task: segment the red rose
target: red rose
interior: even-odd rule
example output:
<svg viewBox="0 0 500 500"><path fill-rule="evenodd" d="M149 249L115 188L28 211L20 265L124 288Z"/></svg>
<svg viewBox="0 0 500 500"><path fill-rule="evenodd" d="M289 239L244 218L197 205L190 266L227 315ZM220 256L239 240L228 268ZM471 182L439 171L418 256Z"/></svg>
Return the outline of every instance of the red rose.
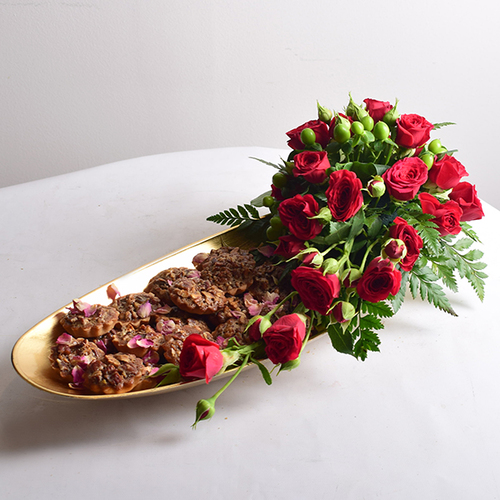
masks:
<svg viewBox="0 0 500 500"><path fill-rule="evenodd" d="M449 196L450 199L458 203L463 212L462 216L460 220L465 221L477 220L481 219L484 215L481 202L478 197L475 186L474 186L467 182L461 182L455 186Z"/></svg>
<svg viewBox="0 0 500 500"><path fill-rule="evenodd" d="M423 246L423 241L413 226L409 225L406 220L399 217L394 218L394 225L390 227L389 232L391 237L397 239L402 240L405 244L407 250L407 254L400 262L401 269L405 271L410 271L420 254L420 250Z"/></svg>
<svg viewBox="0 0 500 500"><path fill-rule="evenodd" d="M361 299L371 302L378 302L387 299L389 295L395 295L399 291L402 277L400 271L396 269L394 265L390 260L377 257L369 264L358 283L356 288Z"/></svg>
<svg viewBox="0 0 500 500"><path fill-rule="evenodd" d="M330 174L329 186L326 191L327 203L334 219L338 221L345 221L355 215L363 205L362 184L360 180L353 171L345 170L337 170Z"/></svg>
<svg viewBox="0 0 500 500"><path fill-rule="evenodd" d="M324 226L318 220L309 218L318 214L319 209L319 205L312 195L307 194L304 196L300 195L296 195L292 198L286 199L280 203L278 210L282 223L289 229L292 234L303 241L311 239L318 235Z"/></svg>
<svg viewBox="0 0 500 500"><path fill-rule="evenodd" d="M280 318L264 332L263 337L266 345L265 350L268 357L273 364L280 364L297 359L302 348L302 344L305 337L306 329L305 324L297 314L290 314Z"/></svg>
<svg viewBox="0 0 500 500"><path fill-rule="evenodd" d="M305 151L298 154L294 157L294 164L293 175L296 177L301 176L305 178L308 182L318 184L324 181L326 177L326 171L330 166L326 151L317 152L319 151Z"/></svg>
<svg viewBox="0 0 500 500"><path fill-rule="evenodd" d="M388 192L392 197L399 201L407 201L414 198L422 185L427 181L428 175L428 169L425 163L419 157L408 157L398 161L382 175Z"/></svg>
<svg viewBox="0 0 500 500"><path fill-rule="evenodd" d="M279 255L287 259L291 258L298 254L301 250L305 249L304 240L302 240L293 235L288 235L279 237L280 242L278 246L274 252L274 254Z"/></svg>
<svg viewBox="0 0 500 500"><path fill-rule="evenodd" d="M421 193L419 196L423 213L429 214L434 216L433 222L437 224L439 232L442 236L450 234L457 234L461 231L460 222L463 213L458 203L452 200L446 202L442 204L433 196L428 193Z"/></svg>
<svg viewBox="0 0 500 500"><path fill-rule="evenodd" d="M281 201L285 199L283 195L282 194L281 189L280 189L273 185L271 185L271 196L277 200L277 201Z"/></svg>
<svg viewBox="0 0 500 500"><path fill-rule="evenodd" d="M223 365L223 356L217 344L206 339L197 334L191 334L185 339L182 349L179 362L179 372L182 377L188 379L198 379L205 378L207 383L219 372Z"/></svg>
<svg viewBox="0 0 500 500"><path fill-rule="evenodd" d="M382 120L386 113L394 107L388 102L384 102L368 98L363 101L366 105L366 109L371 117L375 123Z"/></svg>
<svg viewBox="0 0 500 500"><path fill-rule="evenodd" d="M468 176L468 174L464 166L452 156L444 155L442 159L434 162L433 166L429 171L428 178L429 182L436 185L443 190L453 189L463 177Z"/></svg>
<svg viewBox="0 0 500 500"><path fill-rule="evenodd" d="M306 128L310 128L315 132L316 136L316 142L320 144L324 148L326 147L330 139L329 130L328 125L318 119L318 120L309 121L298 127L286 133L289 138L288 144L292 149L299 150L304 150L304 145L300 138L301 131Z"/></svg>
<svg viewBox="0 0 500 500"><path fill-rule="evenodd" d="M322 270L305 266L301 266L293 270L291 274L291 283L293 287L298 293L305 307L318 312L323 315L327 314L334 298L339 296L341 284L336 274L328 274L324 275Z"/></svg>
<svg viewBox="0 0 500 500"><path fill-rule="evenodd" d="M396 120L397 128L397 133L395 141L397 144L407 148L416 148L426 143L430 137L430 131L435 127L423 117L415 114L403 114Z"/></svg>

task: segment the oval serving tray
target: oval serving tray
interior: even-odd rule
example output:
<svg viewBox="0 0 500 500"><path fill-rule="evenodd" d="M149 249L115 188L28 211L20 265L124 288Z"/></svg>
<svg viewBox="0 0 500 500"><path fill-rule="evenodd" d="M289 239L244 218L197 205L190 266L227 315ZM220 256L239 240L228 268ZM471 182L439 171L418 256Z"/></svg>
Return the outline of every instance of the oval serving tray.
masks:
<svg viewBox="0 0 500 500"><path fill-rule="evenodd" d="M67 397L86 400L93 399L128 398L149 396L187 388L206 383L204 379L178 383L160 387L140 390L119 394L98 394L86 393L70 388L67 383L60 379L56 371L51 367L49 359L50 349L59 335L63 333L63 329L59 324L59 320L66 312L66 308L72 304L68 304L56 311L27 331L17 342L12 351L12 364L19 375L26 381L38 389L54 394ZM248 234L237 228L221 232L175 251L157 260L143 266L117 279L105 284L80 298L83 302L101 304L106 305L110 303L106 290L110 284L114 283L122 295L142 291L146 286L151 278L161 271L170 267L192 267L192 257L201 252L209 252L222 246L237 246L247 249L255 247L256 242L250 238ZM237 367L215 376L212 380L228 377L236 371ZM250 363L246 368L254 366Z"/></svg>

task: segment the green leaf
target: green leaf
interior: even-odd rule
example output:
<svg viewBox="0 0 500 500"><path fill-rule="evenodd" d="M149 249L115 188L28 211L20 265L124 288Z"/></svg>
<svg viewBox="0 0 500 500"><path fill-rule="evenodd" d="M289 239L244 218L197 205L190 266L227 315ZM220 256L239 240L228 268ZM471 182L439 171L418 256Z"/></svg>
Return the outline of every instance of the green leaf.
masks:
<svg viewBox="0 0 500 500"><path fill-rule="evenodd" d="M264 198L271 195L272 193L272 191L270 190L266 192L255 198L251 201L251 204L255 207L262 207L264 206L263 202Z"/></svg>
<svg viewBox="0 0 500 500"><path fill-rule="evenodd" d="M392 308L394 314L398 312L404 302L408 280L409 278L409 273L405 271L401 271L402 277L400 289L394 297L392 301Z"/></svg>
<svg viewBox="0 0 500 500"><path fill-rule="evenodd" d="M457 316L450 303L441 286L437 283L438 277L428 266L420 267L414 267L411 272L410 283L410 289L414 298L416 297L417 291L419 291L422 300L426 300L437 308L454 316Z"/></svg>
<svg viewBox="0 0 500 500"><path fill-rule="evenodd" d="M353 340L351 335L348 330L344 331L340 325L341 324L335 323L337 324L330 324L327 330L333 347L338 351L345 354L353 354Z"/></svg>
<svg viewBox="0 0 500 500"><path fill-rule="evenodd" d="M388 303L381 301L376 303L372 303L367 301L361 301L361 310L365 313L380 317L387 318L394 316L394 311Z"/></svg>
<svg viewBox="0 0 500 500"><path fill-rule="evenodd" d="M433 124L434 128L434 130L436 130L446 126L455 125L455 123L453 122L441 122L439 123Z"/></svg>
<svg viewBox="0 0 500 500"><path fill-rule="evenodd" d="M260 371L267 385L271 385L272 383L272 378L269 371L268 370L261 362L255 359L251 358L250 361L256 364Z"/></svg>
<svg viewBox="0 0 500 500"><path fill-rule="evenodd" d="M254 157L250 157L248 158L253 159L267 165L277 169L280 170L284 167L281 166L273 163L259 158Z"/></svg>

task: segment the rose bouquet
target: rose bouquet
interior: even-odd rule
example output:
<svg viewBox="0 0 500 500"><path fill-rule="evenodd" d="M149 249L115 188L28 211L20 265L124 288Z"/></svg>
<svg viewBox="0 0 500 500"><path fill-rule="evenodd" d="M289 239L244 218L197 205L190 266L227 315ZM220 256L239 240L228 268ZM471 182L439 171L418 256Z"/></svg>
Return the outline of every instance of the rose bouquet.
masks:
<svg viewBox="0 0 500 500"><path fill-rule="evenodd" d="M267 383L271 383L271 373L259 360L266 356L279 372L299 366L301 353L312 332L327 332L335 350L365 360L369 351L379 351L379 333L384 327L383 321L399 311L408 288L413 299L418 296L447 313L456 315L444 291L445 287L456 293L458 277L466 279L482 301L484 294L485 263L479 261L484 253L471 247L479 239L468 222L483 217L483 211L474 186L462 178L469 176L466 169L437 138L431 139L431 132L451 123L433 124L417 114L399 114L396 104L369 99L359 106L351 98L343 113L333 112L318 104L318 117L288 132L290 155L280 164L265 163L277 170L272 179L271 189L251 202L209 217L214 222L261 234L261 244L256 250L283 267L292 287L292 292L266 314L255 314L246 326L252 344L240 345L234 340L221 350L213 343L192 335L181 353L180 370L182 377L205 378L207 382L230 366L239 366L234 375L211 399L198 401L195 423L211 417L215 410L215 401L248 362L258 365ZM276 319L275 313L286 300L293 306L291 313ZM257 208L268 209L263 215Z"/></svg>

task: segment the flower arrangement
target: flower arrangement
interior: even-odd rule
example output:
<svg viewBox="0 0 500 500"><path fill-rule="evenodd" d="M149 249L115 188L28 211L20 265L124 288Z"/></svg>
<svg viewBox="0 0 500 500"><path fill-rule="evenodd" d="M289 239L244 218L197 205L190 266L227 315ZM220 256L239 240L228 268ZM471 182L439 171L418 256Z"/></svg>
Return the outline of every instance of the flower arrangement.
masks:
<svg viewBox="0 0 500 500"><path fill-rule="evenodd" d="M247 323L252 345L239 345L233 341L222 351L213 343L193 335L188 338L181 354L180 373L182 377L205 378L208 383L215 374L232 365L240 366L233 376L211 399L198 401L195 424L212 416L215 410L215 401L248 362L256 362L268 384L272 381L270 372L257 358L263 353L280 371L293 369L300 364L300 354L313 331L327 332L334 349L364 361L370 351L379 351L379 333L384 327L383 320L397 314L408 288L413 298L418 296L451 315L456 315L444 291L444 286L454 292L458 290L457 277L467 279L481 301L484 296L485 263L481 262L482 251L470 248L479 239L468 222L484 216L474 185L462 179L468 176L466 169L437 138L431 140L431 132L451 123L433 124L418 114L398 114L398 105L366 98L360 106L351 98L343 113L334 112L318 104L318 118L287 132L290 155L279 165L260 160L277 170L272 179L271 189L251 202L209 217L214 222L264 234L259 251L286 268L294 291L284 300L294 304L293 312L277 319L273 316L281 304L277 304L266 314L257 314ZM264 217L258 210L261 206L269 211Z"/></svg>

